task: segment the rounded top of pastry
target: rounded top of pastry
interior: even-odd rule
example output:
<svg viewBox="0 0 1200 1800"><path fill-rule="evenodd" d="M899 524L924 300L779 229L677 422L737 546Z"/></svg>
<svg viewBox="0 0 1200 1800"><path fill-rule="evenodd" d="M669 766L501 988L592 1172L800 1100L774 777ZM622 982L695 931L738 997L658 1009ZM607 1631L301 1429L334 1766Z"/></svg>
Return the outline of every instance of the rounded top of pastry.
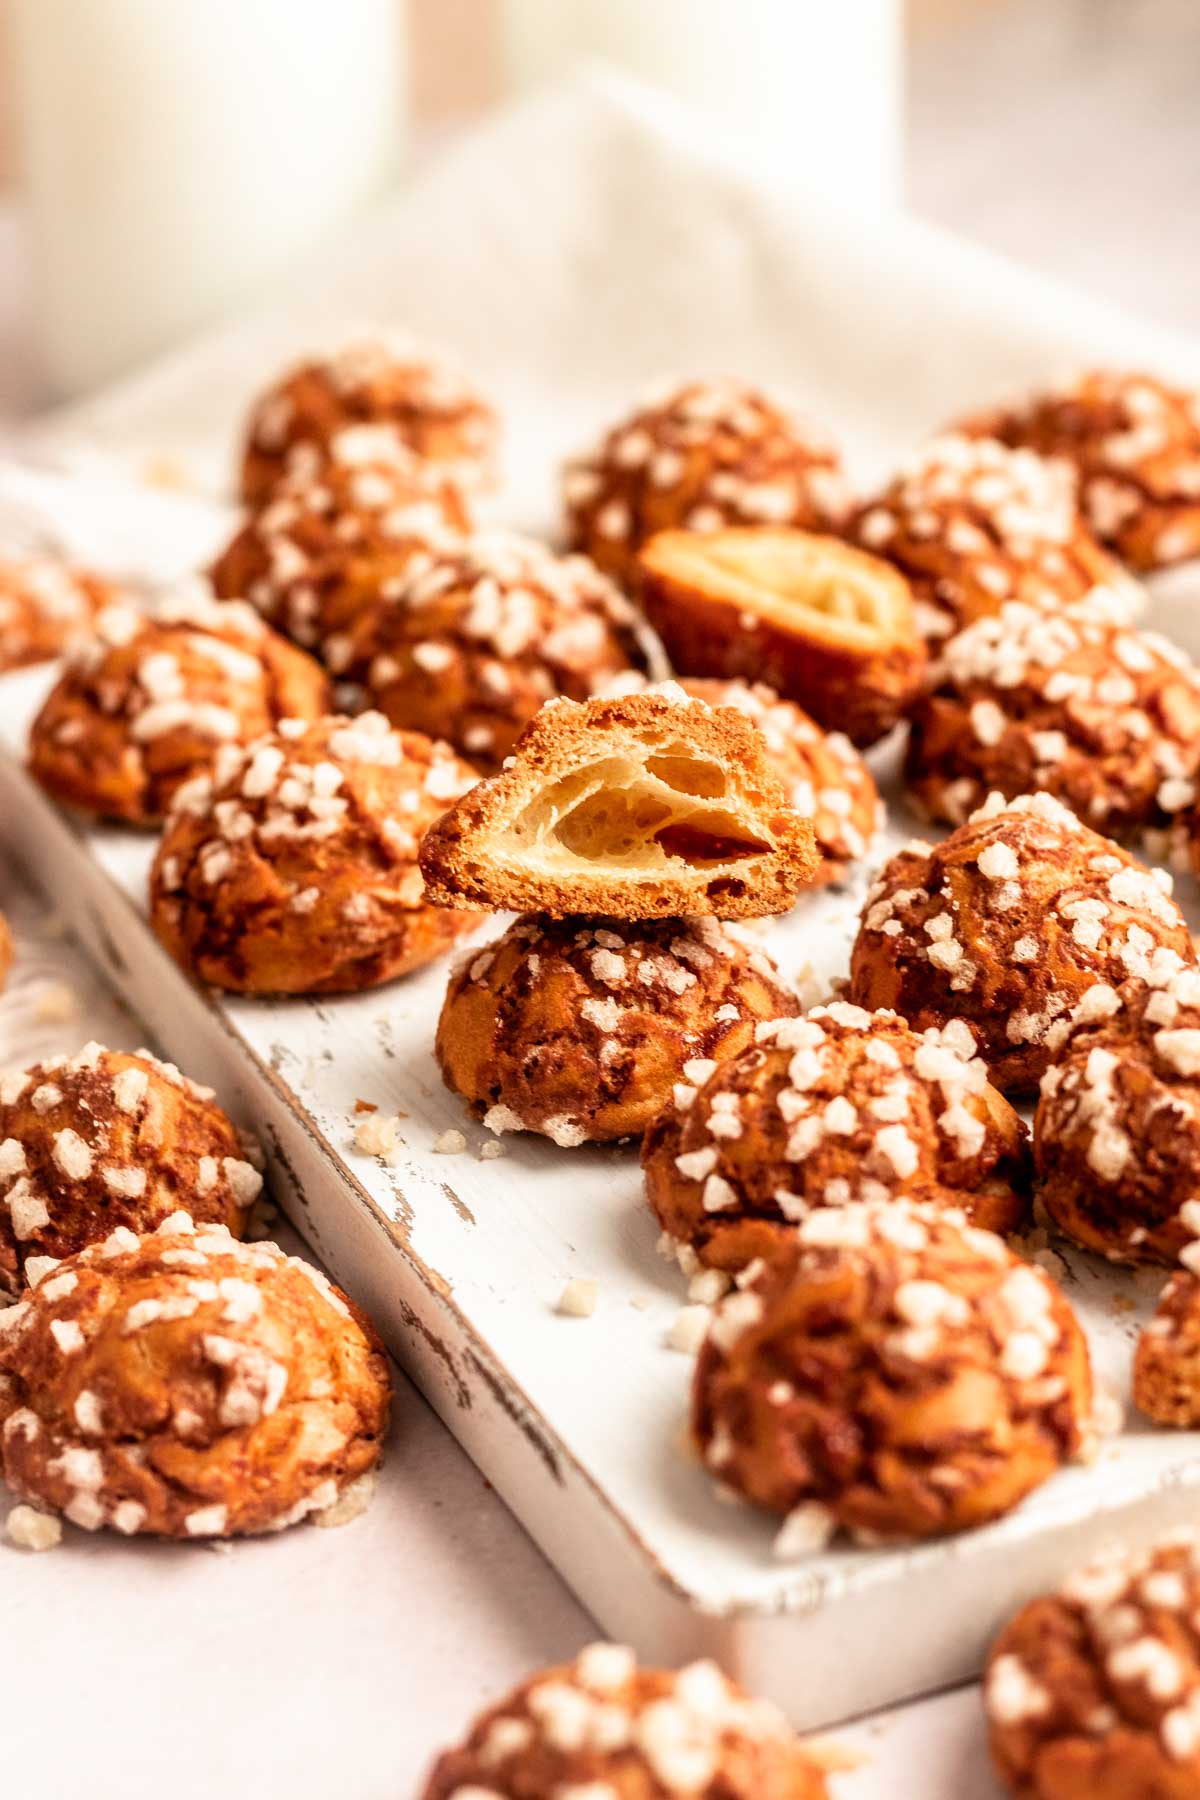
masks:
<svg viewBox="0 0 1200 1800"><path fill-rule="evenodd" d="M755 1022L796 1012L799 1004L762 948L711 917L638 922L575 919L518 918L501 938L467 954L452 976L437 1030L437 1055L445 1080L494 1131L533 1130L566 1147L640 1133L669 1099L674 1085L743 1050L752 1042Z"/></svg>
<svg viewBox="0 0 1200 1800"><path fill-rule="evenodd" d="M107 606L96 617L94 638L76 648L30 729L29 762L32 774L56 799L100 815L148 826L162 820L179 786L210 766L222 748L246 743L285 717L316 718L328 708L328 677L310 657L268 628L250 606L189 595L163 603L150 618L126 604Z"/></svg>
<svg viewBox="0 0 1200 1800"><path fill-rule="evenodd" d="M583 701L627 670L663 672L663 653L629 601L585 556L556 557L540 542L508 532L478 533L413 566L408 577L366 611L335 661L364 683L371 700L399 727L446 734L459 752L489 772L499 768L529 721L547 700L560 695Z"/></svg>
<svg viewBox="0 0 1200 1800"><path fill-rule="evenodd" d="M1200 400L1195 393L1141 372L1102 370L1083 373L1063 384L967 421L962 429L984 431L994 438L1063 461L1077 477L1081 506L1094 534L1136 570L1152 570L1200 555Z"/></svg>
<svg viewBox="0 0 1200 1800"><path fill-rule="evenodd" d="M89 637L97 611L119 599L117 589L97 576L49 557L5 554L0 557L0 673L57 657Z"/></svg>
<svg viewBox="0 0 1200 1800"><path fill-rule="evenodd" d="M439 1757L424 1788L423 1800L557 1800L567 1794L607 1800L828 1800L825 1778L781 1713L767 1702L751 1699L711 1661L696 1662L676 1672L638 1667L633 1650L608 1642L587 1646L571 1664L540 1671L488 1709L473 1723L463 1744Z"/></svg>
<svg viewBox="0 0 1200 1800"><path fill-rule="evenodd" d="M869 893L852 954L850 996L858 1005L892 1007L918 1029L960 1018L968 1024L995 1085L1005 1092L1033 1090L1052 1058L1053 1028L1090 986L1136 978L1155 986L1197 961L1187 926L1170 893L1170 876L1147 869L1112 841L1090 830L1049 793L1004 800L997 794L939 845L913 844L893 858Z"/></svg>
<svg viewBox="0 0 1200 1800"><path fill-rule="evenodd" d="M1010 797L1033 791L1051 792L1096 829L1114 837L1163 823L1195 800L1195 773L1200 760L1200 681L1187 658L1161 637L1121 628L1083 604L1057 612L1010 601L996 614L980 618L947 641L914 713L904 772L911 792L930 816L960 824L994 791Z"/></svg>
<svg viewBox="0 0 1200 1800"><path fill-rule="evenodd" d="M1005 1231L1019 1224L1030 1180L1024 1128L1011 1108L991 1086L968 1027L959 1020L917 1035L896 1014L835 1002L799 1017L759 1024L752 1047L710 1069L704 1081L676 1088L673 1104L655 1123L645 1142L643 1161L648 1198L669 1242L689 1272L699 1264L733 1273L790 1239L795 1224L815 1209L944 1189L946 1202L968 1209L974 1221Z"/></svg>
<svg viewBox="0 0 1200 1800"><path fill-rule="evenodd" d="M237 1130L215 1101L213 1089L198 1085L145 1049L130 1054L90 1042L75 1057L55 1056L31 1067L0 1074L0 1290L16 1291L31 1264L69 1256L120 1226L146 1232L185 1203L200 1222L222 1224L239 1236L262 1185L260 1152L253 1139Z"/></svg>
<svg viewBox="0 0 1200 1800"><path fill-rule="evenodd" d="M85 1528L193 1539L277 1530L332 1506L347 1486L377 1462L387 1421L391 1385L385 1355L370 1322L321 1272L267 1243L241 1244L219 1225L196 1226L185 1212L176 1212L141 1237L123 1227L54 1268L0 1318L0 1453L5 1481L20 1495Z"/></svg>
<svg viewBox="0 0 1200 1800"><path fill-rule="evenodd" d="M422 833L476 777L446 746L414 733L396 733L377 712L351 719L330 715L314 722L284 719L273 734L220 753L212 777L199 777L178 792L151 875L151 922L177 960L214 985L245 992L337 992L371 986L420 966L446 950L477 922L474 916L441 911L428 903L416 857Z"/></svg>
<svg viewBox="0 0 1200 1800"><path fill-rule="evenodd" d="M492 477L499 425L494 410L463 373L441 353L397 333L376 331L360 335L327 353L310 355L282 373L254 402L248 419L241 477L241 498L251 506L261 502L283 473L295 445L310 445L322 461L331 457L334 438L339 440L339 454L383 462L407 451L440 465L447 479L462 487L478 486Z"/></svg>
<svg viewBox="0 0 1200 1800"><path fill-rule="evenodd" d="M779 1553L820 1550L840 1527L867 1543L929 1537L984 1523L1007 1512L1084 1445L1093 1401L1086 1341L1066 1298L1044 1271L1019 1261L994 1234L968 1224L962 1214L935 1204L861 1203L809 1213L775 1256L746 1270L737 1288L718 1304L695 1370L692 1427L707 1466L722 1483L758 1505L788 1516Z"/></svg>
<svg viewBox="0 0 1200 1800"><path fill-rule="evenodd" d="M1092 985L1052 1033L1053 1062L1043 1075L1034 1133L1042 1199L1058 1227L1087 1247L1114 1257L1174 1261L1200 1234L1200 1114L1200 969L1184 967L1163 976Z"/></svg>
<svg viewBox="0 0 1200 1800"><path fill-rule="evenodd" d="M578 704L564 699L548 702L527 726L502 772L478 784L425 836L420 862L431 896L439 905L473 904L561 916L584 913L622 919L712 914L729 919L785 911L819 866L812 826L792 809L760 736L732 707L711 708L670 682L651 692Z"/></svg>
<svg viewBox="0 0 1200 1800"><path fill-rule="evenodd" d="M796 525L817 530L836 528L848 509L849 493L839 452L823 428L796 417L752 385L726 379L687 381L661 390L607 432L593 453L572 460L565 468L563 486L569 540L612 574L628 579L639 547L656 532L676 528L704 532L730 525Z"/></svg>
<svg viewBox="0 0 1200 1800"><path fill-rule="evenodd" d="M218 595L248 600L268 622L305 647L316 648L335 667L347 633L363 609L381 595L393 594L411 567L452 546L470 525L466 503L441 469L398 444L383 458L368 441L360 454L354 431L334 435L323 460L309 443L298 444L289 454L282 474L265 499L249 513L213 567L212 579Z"/></svg>
<svg viewBox="0 0 1200 1800"><path fill-rule="evenodd" d="M1024 449L1012 450L993 439L951 434L933 440L911 458L878 497L861 508L850 527L854 540L901 569L914 587L920 627L928 639L939 640L1013 599L1053 608L1078 600L1096 588L1110 590L1106 604L1127 620L1140 603L1140 592L1093 537L1079 513L1072 471Z"/></svg>
<svg viewBox="0 0 1200 1800"><path fill-rule="evenodd" d="M993 1645L983 1682L992 1756L999 1775L1013 1795L1044 1797L1088 1794L1185 1796L1200 1787L1200 1542L1193 1531L1178 1531L1146 1551L1115 1550L1068 1577L1057 1591L1032 1600L1008 1623Z"/></svg>

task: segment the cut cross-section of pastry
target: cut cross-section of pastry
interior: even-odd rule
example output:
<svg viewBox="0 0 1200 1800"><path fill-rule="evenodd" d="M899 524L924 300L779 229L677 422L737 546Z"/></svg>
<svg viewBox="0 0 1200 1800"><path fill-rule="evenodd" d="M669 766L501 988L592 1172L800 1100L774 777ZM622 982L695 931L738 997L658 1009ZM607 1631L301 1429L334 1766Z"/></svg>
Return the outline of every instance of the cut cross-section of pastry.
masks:
<svg viewBox="0 0 1200 1800"><path fill-rule="evenodd" d="M504 771L470 790L425 836L420 856L428 899L437 904L539 912L557 917L584 913L629 919L705 913L730 918L785 912L820 866L811 822L797 814L768 760L761 736L736 710L693 700L672 684L656 692L609 700L551 702L529 723Z"/></svg>
<svg viewBox="0 0 1200 1800"><path fill-rule="evenodd" d="M835 539L792 529L731 529L708 534L674 531L659 533L643 549L639 558L639 587L643 605L679 674L762 680L806 709L821 725L845 731L860 747L875 742L894 725L918 690L926 658L906 580L882 561Z"/></svg>

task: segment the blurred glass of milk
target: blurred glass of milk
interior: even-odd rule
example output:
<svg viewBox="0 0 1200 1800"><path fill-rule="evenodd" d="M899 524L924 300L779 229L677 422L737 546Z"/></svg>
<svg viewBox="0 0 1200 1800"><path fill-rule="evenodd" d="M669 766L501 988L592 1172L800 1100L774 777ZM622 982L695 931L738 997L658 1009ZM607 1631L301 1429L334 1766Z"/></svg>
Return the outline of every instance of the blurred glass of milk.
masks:
<svg viewBox="0 0 1200 1800"><path fill-rule="evenodd" d="M45 373L60 394L77 393L132 365L247 298L372 195L393 171L401 122L403 40L399 0L8 0L19 148L40 290L39 318Z"/></svg>
<svg viewBox="0 0 1200 1800"><path fill-rule="evenodd" d="M501 0L501 51L507 83L515 90L546 81L582 57L601 57L648 81L669 89L707 114L723 134L781 177L811 184L832 197L871 206L894 204L900 195L903 0Z"/></svg>

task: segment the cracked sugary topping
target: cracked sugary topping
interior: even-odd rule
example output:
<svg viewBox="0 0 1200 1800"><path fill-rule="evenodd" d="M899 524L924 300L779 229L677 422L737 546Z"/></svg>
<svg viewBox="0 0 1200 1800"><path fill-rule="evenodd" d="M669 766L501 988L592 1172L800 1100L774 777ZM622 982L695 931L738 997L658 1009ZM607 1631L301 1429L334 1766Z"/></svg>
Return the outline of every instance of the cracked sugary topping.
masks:
<svg viewBox="0 0 1200 1800"><path fill-rule="evenodd" d="M1079 501L1095 535L1112 546L1132 567L1149 570L1193 557L1200 551L1200 401L1194 393L1140 372L1093 371L1014 406L968 422L967 429L983 429L1010 444L1024 445L1044 456L1060 460L1078 481Z"/></svg>
<svg viewBox="0 0 1200 1800"><path fill-rule="evenodd" d="M970 1225L959 1211L931 1204L858 1202L808 1213L776 1257L744 1270L735 1290L717 1306L695 1377L692 1423L707 1466L717 1478L759 1505L789 1516L803 1507L809 1548L818 1548L840 1526L869 1541L940 1533L999 1516L1082 1446L1092 1398L1085 1340L1065 1298L1045 1271L1020 1262L994 1234ZM821 1532L813 1507L825 1509Z"/></svg>
<svg viewBox="0 0 1200 1800"><path fill-rule="evenodd" d="M1185 923L1170 894L1170 877L1146 869L1117 845L1087 828L1055 798L1041 792L1007 801L997 794L939 846L915 844L895 857L869 892L852 956L851 998L864 1005L890 1005L918 1027L959 1017L968 1023L996 1084L1006 1091L1033 1088L1051 1059L1054 1026L1092 984L1136 978L1156 987L1197 961Z"/></svg>
<svg viewBox="0 0 1200 1800"><path fill-rule="evenodd" d="M837 1001L804 1016L759 1024L753 1048L709 1073L703 1083L677 1088L673 1113L663 1116L648 1140L644 1160L650 1202L689 1271L698 1262L731 1271L770 1249L816 1209L882 1202L909 1193L946 1189L946 1198L1007 1229L1017 1224L1024 1204L1012 1185L1025 1186L1023 1130L1013 1113L990 1087L969 1028L958 1020L918 1035L891 1011L871 1012Z"/></svg>
<svg viewBox="0 0 1200 1800"><path fill-rule="evenodd" d="M539 1672L482 1715L461 1747L442 1754L429 1777L422 1800L607 1800L634 1790L648 1800L757 1799L770 1792L796 1800L825 1800L825 1781L782 1715L770 1704L747 1697L712 1661L695 1662L676 1672L639 1668L632 1649L600 1642L584 1649L572 1664Z"/></svg>
<svg viewBox="0 0 1200 1800"><path fill-rule="evenodd" d="M1079 514L1071 472L1026 450L1011 450L995 440L950 434L931 441L910 460L880 496L856 514L851 534L861 546L893 562L913 584L922 632L934 641L1015 599L1053 608L1079 600L1096 588L1108 589L1107 606L1128 618L1141 601L1138 590L1092 538Z"/></svg>
<svg viewBox="0 0 1200 1800"><path fill-rule="evenodd" d="M688 678L679 683L687 693L712 705L732 705L758 728L796 811L811 818L822 859L821 877L829 882L843 879L851 863L865 856L884 823L884 810L870 772L858 750L842 732L822 730L799 706L781 698L765 684Z"/></svg>
<svg viewBox="0 0 1200 1800"><path fill-rule="evenodd" d="M370 461L387 461L408 450L439 464L442 471L464 486L473 486L490 477L498 426L493 410L448 358L399 334L375 332L298 363L259 398L250 415L242 480L243 496L250 504L262 498L278 479L296 444L311 445L324 460L334 439L344 440L349 427L354 452Z"/></svg>
<svg viewBox="0 0 1200 1800"><path fill-rule="evenodd" d="M1163 638L1118 627L1084 603L1057 612L1013 602L967 626L948 641L931 673L930 690L917 705L904 771L915 797L936 817L960 824L992 790L1013 796L1036 789L1061 798L1092 826L1118 836L1157 823L1191 805L1196 797L1195 773L1200 760L1200 682L1186 657Z"/></svg>
<svg viewBox="0 0 1200 1800"><path fill-rule="evenodd" d="M983 1688L993 1753L999 1771L1016 1793L1079 1800L1091 1793L1189 1795L1200 1785L1200 1543L1192 1531L1179 1531L1145 1552L1113 1551L1069 1577L1057 1592L1030 1602L1003 1630L992 1651Z"/></svg>
<svg viewBox="0 0 1200 1800"><path fill-rule="evenodd" d="M173 952L219 985L255 991L317 991L324 984L368 985L428 961L476 923L468 912L455 916L427 906L416 857L423 832L476 778L443 742L393 730L381 715L370 711L353 718L327 716L312 723L284 718L275 732L244 746L229 746L218 755L213 775L198 778L179 789L152 872L152 922Z"/></svg>
<svg viewBox="0 0 1200 1800"><path fill-rule="evenodd" d="M48 557L0 557L0 672L47 660L71 649L89 635L97 610L116 601L116 591L94 576Z"/></svg>
<svg viewBox="0 0 1200 1800"><path fill-rule="evenodd" d="M355 426L333 434L324 459L309 442L296 444L288 454L284 472L262 504L252 511L213 568L213 581L220 595L246 597L264 618L310 649L333 639L335 651L361 611L380 595L394 595L407 572L430 566L434 555L450 550L468 526L464 500L433 464L423 460L397 441L383 452Z"/></svg>
<svg viewBox="0 0 1200 1800"><path fill-rule="evenodd" d="M730 525L794 525L812 529L833 528L846 513L850 498L838 452L823 430L786 412L758 390L733 381L693 381L661 390L607 434L595 452L567 464L563 484L570 540L616 574L629 572L636 548L656 531L674 528L707 531Z"/></svg>
<svg viewBox="0 0 1200 1800"><path fill-rule="evenodd" d="M332 1504L346 1484L376 1461L390 1393L385 1358L369 1326L320 1271L266 1243L240 1244L221 1225L194 1225L188 1213L175 1212L142 1237L123 1227L39 1276L23 1300L0 1315L0 1454L7 1483L26 1498L50 1505L79 1527L194 1537L278 1529Z"/></svg>
<svg viewBox="0 0 1200 1800"><path fill-rule="evenodd" d="M1200 969L1187 967L1147 980L1144 976L1115 986L1102 982L1089 989L1052 1034L1054 1060L1043 1076L1035 1129L1035 1146L1045 1203L1057 1225L1088 1247L1118 1258L1189 1259L1200 1230L1200 1209L1194 1198L1200 1179Z"/></svg>
<svg viewBox="0 0 1200 1800"><path fill-rule="evenodd" d="M35 776L57 797L102 813L148 823L161 817L180 782L211 763L219 748L246 741L289 712L313 718L326 708L327 678L309 658L269 630L250 606L189 594L165 602L148 618L126 603L109 605L96 616L94 636L76 649L30 730L30 763Z"/></svg>
<svg viewBox="0 0 1200 1800"><path fill-rule="evenodd" d="M111 1051L93 1041L72 1058L57 1056L30 1068L0 1074L0 1287L17 1288L20 1276L74 1252L119 1225L148 1230L186 1200L201 1219L240 1229L262 1186L260 1151L252 1138L238 1131L214 1102L213 1090L196 1084L144 1048L133 1054Z"/></svg>
<svg viewBox="0 0 1200 1800"><path fill-rule="evenodd" d="M564 1147L639 1133L669 1099L674 1084L705 1080L718 1063L749 1045L756 1022L799 1008L770 960L751 938L708 916L633 924L520 917L499 940L466 954L452 976L437 1033L437 1055L448 1086L468 1101L491 1131L536 1130Z"/></svg>
<svg viewBox="0 0 1200 1800"><path fill-rule="evenodd" d="M525 725L547 700L562 695L583 701L620 673L653 661L646 629L628 599L584 556L557 557L538 541L505 532L478 533L443 553L421 559L390 595L381 595L342 646L332 646L334 665L361 677L372 699L400 727L447 731L459 752L490 769L500 766Z"/></svg>

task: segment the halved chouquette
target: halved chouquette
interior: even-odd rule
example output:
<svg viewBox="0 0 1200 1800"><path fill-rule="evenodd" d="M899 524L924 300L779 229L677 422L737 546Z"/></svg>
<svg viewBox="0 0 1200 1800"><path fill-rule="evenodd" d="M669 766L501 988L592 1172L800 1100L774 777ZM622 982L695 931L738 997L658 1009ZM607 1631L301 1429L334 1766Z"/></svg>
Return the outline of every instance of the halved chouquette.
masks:
<svg viewBox="0 0 1200 1800"><path fill-rule="evenodd" d="M885 562L834 538L792 529L750 528L701 534L685 531L660 532L643 547L638 560L638 589L642 605L679 674L763 681L808 711L822 726L843 731L860 747L876 742L897 722L919 689L926 658L906 580Z"/></svg>
<svg viewBox="0 0 1200 1800"><path fill-rule="evenodd" d="M557 917L586 913L630 920L702 913L729 918L783 913L820 867L811 821L798 815L768 760L761 735L736 710L698 702L670 683L666 689L612 700L551 701L526 728L505 770L466 793L424 837L420 856L428 899L437 904L539 912Z"/></svg>

